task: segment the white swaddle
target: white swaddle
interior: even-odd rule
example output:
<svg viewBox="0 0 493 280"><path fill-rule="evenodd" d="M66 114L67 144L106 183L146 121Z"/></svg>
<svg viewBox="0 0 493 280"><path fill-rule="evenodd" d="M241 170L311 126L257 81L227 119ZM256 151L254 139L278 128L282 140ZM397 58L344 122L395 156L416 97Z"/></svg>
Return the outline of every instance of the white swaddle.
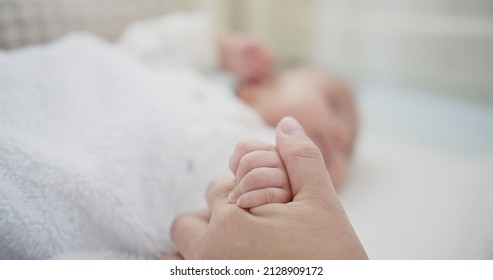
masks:
<svg viewBox="0 0 493 280"><path fill-rule="evenodd" d="M185 127L186 137L190 145L187 149L191 156L187 164L193 178L192 184L202 187L208 185L212 179L221 176L231 176L228 166L228 159L238 141L248 138L255 138L273 144L274 140L274 130L265 124L261 116L237 97L234 92L230 82L224 79L224 74L220 70L220 57L217 47L216 33L209 17L201 12L192 13L175 13L160 17L137 22L128 27L117 42L118 47L127 51L131 55L139 58L152 68L164 85L174 85L176 93L185 100L186 105L185 120ZM201 195L195 203L205 207L205 201Z"/></svg>
<svg viewBox="0 0 493 280"><path fill-rule="evenodd" d="M171 86L165 87L143 64L112 47L90 36L71 36L49 47L27 49L12 53L0 53L0 258L47 258L69 256L95 257L102 256L121 257L157 257L170 246L168 234L170 223L175 214L191 207L193 198L184 186L187 172L187 144L183 128L183 99L176 95L163 93L176 90Z"/></svg>
<svg viewBox="0 0 493 280"><path fill-rule="evenodd" d="M227 159L238 139L248 137L265 139L272 136L272 131L264 126L258 117L221 87L191 71L162 67L157 71L123 51L92 36L79 34L67 37L51 45L0 53L0 259L91 258L157 258L173 249L169 235L170 226L176 214L206 205L203 198L208 182L216 176L228 174Z"/></svg>

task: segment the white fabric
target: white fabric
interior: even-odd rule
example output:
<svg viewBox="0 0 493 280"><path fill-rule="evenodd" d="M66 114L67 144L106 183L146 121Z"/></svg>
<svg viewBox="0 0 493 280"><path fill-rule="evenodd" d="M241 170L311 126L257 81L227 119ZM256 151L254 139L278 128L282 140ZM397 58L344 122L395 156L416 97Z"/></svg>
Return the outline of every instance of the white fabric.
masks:
<svg viewBox="0 0 493 280"><path fill-rule="evenodd" d="M169 68L163 63L152 72L148 66L121 50L87 35L72 35L50 46L31 48L8 53L0 52L0 188L0 258L16 259L133 258L156 258L173 249L168 235L172 220L179 213L205 206L204 194L208 183L218 175L229 175L227 160L237 141L245 137L272 139L272 130L265 127L258 116L234 97L231 91L212 82L193 70Z"/></svg>
<svg viewBox="0 0 493 280"><path fill-rule="evenodd" d="M218 52L216 47L215 32L209 18L205 14L198 12L193 13L175 13L164 16L137 22L128 27L117 41L118 45L137 55L151 65L156 66L172 66L192 67L198 69L209 69L217 67L219 63Z"/></svg>
<svg viewBox="0 0 493 280"><path fill-rule="evenodd" d="M117 43L119 47L140 58L153 68L164 84L174 84L179 90L187 105L186 122L185 129L190 146L189 151L192 156L188 164L193 176L195 184L202 186L208 185L212 179L221 176L231 176L227 163L230 155L239 140L255 138L273 144L274 140L274 130L266 125L258 114L238 98L217 68L220 64L215 34L211 21L206 14L199 12L194 13L178 13L135 23L127 29ZM205 206L203 197L198 197L197 205ZM170 75L175 78L169 80ZM196 70L201 68L202 72Z"/></svg>
<svg viewBox="0 0 493 280"><path fill-rule="evenodd" d="M178 109L180 100L169 94L162 94L175 89L162 86L144 65L121 52L90 36L73 36L48 47L27 49L0 55L0 131L0 258L51 258L61 254L108 250L115 254L156 257L170 245L166 234L174 214L164 209L183 209L185 190L171 187L179 185L186 172L186 155L183 148L186 138L181 128L183 124Z"/></svg>

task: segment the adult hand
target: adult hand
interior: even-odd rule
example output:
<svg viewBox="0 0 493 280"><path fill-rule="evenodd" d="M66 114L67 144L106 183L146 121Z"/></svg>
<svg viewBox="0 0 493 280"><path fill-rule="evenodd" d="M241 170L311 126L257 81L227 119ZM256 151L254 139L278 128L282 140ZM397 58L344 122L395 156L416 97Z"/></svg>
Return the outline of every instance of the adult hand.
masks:
<svg viewBox="0 0 493 280"><path fill-rule="evenodd" d="M172 227L172 238L184 259L366 259L367 255L354 231L334 190L320 151L306 135L297 121L289 117L283 119L278 125L276 135L276 144L287 170L293 192L293 201L285 204L269 204L253 208L248 211L228 202L227 196L235 184L231 179L217 180L211 184L206 195L210 211L183 214L176 219Z"/></svg>

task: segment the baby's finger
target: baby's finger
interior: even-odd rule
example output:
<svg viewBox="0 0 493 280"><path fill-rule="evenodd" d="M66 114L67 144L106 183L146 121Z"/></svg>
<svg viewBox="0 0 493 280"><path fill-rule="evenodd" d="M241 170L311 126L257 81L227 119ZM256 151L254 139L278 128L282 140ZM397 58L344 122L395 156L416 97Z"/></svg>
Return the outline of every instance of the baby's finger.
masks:
<svg viewBox="0 0 493 280"><path fill-rule="evenodd" d="M238 184L240 192L243 194L251 191L263 188L276 187L283 188L290 191L289 184L289 180L286 174L283 170L276 168L269 168L263 167L254 169L247 173Z"/></svg>
<svg viewBox="0 0 493 280"><path fill-rule="evenodd" d="M265 151L254 151L249 153L245 155L240 159L238 167L236 173L236 179L239 183L242 179L247 173L256 168L267 167L276 168L282 166L282 162L278 153L274 151Z"/></svg>
<svg viewBox="0 0 493 280"><path fill-rule="evenodd" d="M251 208L271 203L286 203L292 200L290 192L284 189L280 188L270 187L271 188L266 188L252 191L244 194L239 197L236 201L237 206L244 208Z"/></svg>
<svg viewBox="0 0 493 280"><path fill-rule="evenodd" d="M258 140L243 140L238 143L235 148L229 160L229 166L231 170L235 175L241 158L245 155L251 152L256 151L262 150L266 151L273 150L274 146L263 142Z"/></svg>
<svg viewBox="0 0 493 280"><path fill-rule="evenodd" d="M236 203L237 198L241 196L242 194L239 188L239 186L237 186L229 193L228 198L228 202L231 203Z"/></svg>

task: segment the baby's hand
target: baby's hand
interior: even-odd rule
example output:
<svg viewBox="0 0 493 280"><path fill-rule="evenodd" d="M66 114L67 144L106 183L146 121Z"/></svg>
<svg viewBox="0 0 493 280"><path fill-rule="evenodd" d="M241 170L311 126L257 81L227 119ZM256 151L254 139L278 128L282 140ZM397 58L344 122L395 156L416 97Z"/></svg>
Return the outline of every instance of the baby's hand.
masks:
<svg viewBox="0 0 493 280"><path fill-rule="evenodd" d="M264 42L256 38L244 35L221 35L218 39L223 64L226 68L234 73L241 82L252 82L261 80L270 74L272 67L272 61L273 59L269 49Z"/></svg>
<svg viewBox="0 0 493 280"><path fill-rule="evenodd" d="M230 169L236 176L237 185L229 195L228 199L230 203L236 203L239 207L246 208L250 208L270 203L286 203L292 200L291 188L288 176L283 162L275 146L271 145L255 140L249 140L238 143L230 158L229 163Z"/></svg>

